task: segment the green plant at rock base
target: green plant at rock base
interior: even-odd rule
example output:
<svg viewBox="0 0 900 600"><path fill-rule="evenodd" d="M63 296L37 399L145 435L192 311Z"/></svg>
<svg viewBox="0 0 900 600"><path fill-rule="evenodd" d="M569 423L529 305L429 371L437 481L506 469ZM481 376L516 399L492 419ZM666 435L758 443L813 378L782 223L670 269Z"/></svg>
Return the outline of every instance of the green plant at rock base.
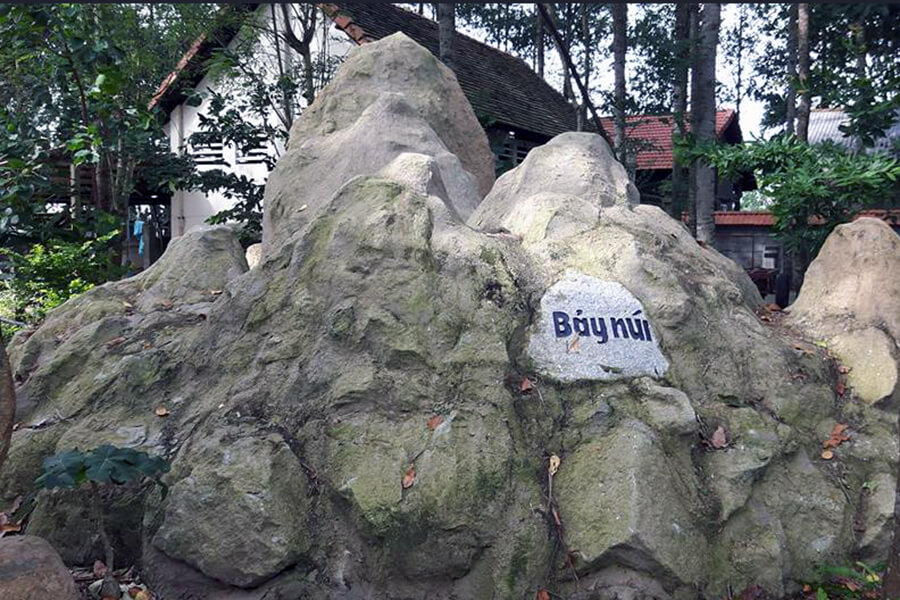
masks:
<svg viewBox="0 0 900 600"><path fill-rule="evenodd" d="M117 598L121 596L119 586L112 574L114 567L114 552L105 528L105 519L101 495L101 486L123 486L131 484L139 485L145 482L155 483L161 487L163 498L167 493L167 487L161 480L161 476L170 470L169 462L162 458L129 448L123 448L110 445L103 445L87 452L82 452L76 449L58 453L44 460L42 474L34 481L38 489L74 488L87 484L91 487L92 506L103 545L107 569L99 596ZM34 505L35 492L23 504Z"/></svg>
<svg viewBox="0 0 900 600"><path fill-rule="evenodd" d="M72 242L57 239L35 244L24 254L5 248L0 250L5 255L13 275L5 281L6 300L13 305L13 318L30 323L40 321L47 312L71 298L109 280L117 278L123 274L124 269L113 262L114 243L119 233L114 231L97 238L79 242Z"/></svg>
<svg viewBox="0 0 900 600"><path fill-rule="evenodd" d="M865 599L872 600L881 598L882 579L880 574L884 571L884 561L871 566L858 561L853 567L829 566L819 567L816 571L816 579L805 586L806 597L812 600L832 600L839 599L848 600Z"/></svg>

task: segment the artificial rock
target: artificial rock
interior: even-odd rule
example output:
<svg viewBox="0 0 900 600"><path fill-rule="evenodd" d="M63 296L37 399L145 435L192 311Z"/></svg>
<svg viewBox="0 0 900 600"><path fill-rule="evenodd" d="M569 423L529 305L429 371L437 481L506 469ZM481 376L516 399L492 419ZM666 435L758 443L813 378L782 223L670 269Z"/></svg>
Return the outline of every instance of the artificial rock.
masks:
<svg viewBox="0 0 900 600"><path fill-rule="evenodd" d="M411 40L399 35L359 47L293 128L291 145L267 183L263 258L249 270L233 228L200 228L173 242L162 259L136 278L103 285L53 311L38 329L18 334L9 347L23 401L9 462L0 473L0 490L6 500L26 489L49 453L114 440L170 459L167 497L154 490L138 498L143 574L160 594L204 598L532 598L541 587L571 598L722 596L752 583L778 594L795 592L818 564L884 554L891 518L885 495L871 485L890 486L897 461L896 418L881 405L837 398L835 364L807 338L758 316L763 301L743 270L713 249L699 246L681 224L639 198L600 135L566 133L537 149L489 189L492 164L484 136L451 73ZM820 459L821 443L836 423L848 420L850 437L831 462ZM62 499L42 493L34 516L45 523L64 514ZM606 319L607 337L573 318L591 308L628 313L584 315ZM554 311L565 312L582 348L550 329ZM534 344L543 335L542 348L568 358L549 369ZM653 354L635 358L621 341L652 345ZM549 303L548 293L562 282L573 288ZM547 470L550 455L561 458L557 473ZM836 308L822 305L820 319L831 319ZM845 257L844 270L855 272L855 255ZM853 529L858 505L865 530ZM593 376L595 362L611 377Z"/></svg>

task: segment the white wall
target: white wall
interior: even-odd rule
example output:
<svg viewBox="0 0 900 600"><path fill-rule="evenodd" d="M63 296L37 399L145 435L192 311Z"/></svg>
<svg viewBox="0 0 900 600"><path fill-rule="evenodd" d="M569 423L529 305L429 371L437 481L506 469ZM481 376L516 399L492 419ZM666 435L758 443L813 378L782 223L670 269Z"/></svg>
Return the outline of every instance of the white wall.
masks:
<svg viewBox="0 0 900 600"><path fill-rule="evenodd" d="M203 224L207 218L220 211L232 207L235 202L219 193L205 194L201 192L176 191L172 199L172 237L180 236L192 227ZM170 141L170 151L179 154L187 150L185 141L200 128L200 116L208 110L210 100L204 99L203 103L197 107L181 104L173 110L164 126L164 130ZM324 50L329 56L344 57L355 44L341 31L336 29L330 19L320 12L318 16L317 32L311 48L313 57ZM261 183L266 180L268 173L264 164L238 164L236 160L237 148L226 146L223 151L224 165L199 165L200 169L220 169L250 178ZM278 68L273 36L270 31L267 35L260 35L255 52L256 72L261 73L270 81L274 81ZM194 89L202 95L212 89L220 92L228 88L228 81L214 80L207 74ZM300 63L300 57L288 47L283 40L278 40L283 63L296 65ZM260 23L272 27L272 4L263 4L255 11ZM268 150L271 156L279 156L284 150L281 143L269 142ZM279 5L275 5L275 17L281 29L282 13ZM281 122L273 112L270 116L270 124L281 126ZM300 27L295 22L293 29L299 33ZM233 48L240 41L234 40L229 46Z"/></svg>

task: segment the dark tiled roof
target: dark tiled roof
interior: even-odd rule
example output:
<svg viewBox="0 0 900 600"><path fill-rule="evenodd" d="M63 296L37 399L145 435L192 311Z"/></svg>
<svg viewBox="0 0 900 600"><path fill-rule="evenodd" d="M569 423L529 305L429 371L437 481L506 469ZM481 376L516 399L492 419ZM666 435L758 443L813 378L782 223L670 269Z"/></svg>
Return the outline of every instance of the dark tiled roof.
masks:
<svg viewBox="0 0 900 600"><path fill-rule="evenodd" d="M577 129L575 111L560 94L541 78L522 60L457 32L454 42L454 69L459 83L478 117L485 123L490 121L552 137L560 133ZM333 18L337 26L346 31L352 39L366 42L369 38L377 40L400 31L435 54L439 53L438 26L436 22L401 8L381 3L338 3L326 6L335 9L350 19Z"/></svg>
<svg viewBox="0 0 900 600"><path fill-rule="evenodd" d="M636 159L637 170L673 169L673 156L672 135L675 125L672 115L637 115L626 117L626 125L625 138L641 142L642 146L638 148ZM721 138L734 119L736 114L734 110L718 110L716 114L715 133L717 138ZM614 131L614 121L612 117L601 117L601 121L605 130L609 132ZM685 112L686 130L690 130L689 120L690 114Z"/></svg>
<svg viewBox="0 0 900 600"><path fill-rule="evenodd" d="M185 99L184 91L196 87L206 74L206 63L216 50L228 44L237 33L244 15L251 13L258 7L260 3L226 4L218 13L210 32L199 36L183 56L173 70L161 83L149 104L149 108L159 107L167 114Z"/></svg>

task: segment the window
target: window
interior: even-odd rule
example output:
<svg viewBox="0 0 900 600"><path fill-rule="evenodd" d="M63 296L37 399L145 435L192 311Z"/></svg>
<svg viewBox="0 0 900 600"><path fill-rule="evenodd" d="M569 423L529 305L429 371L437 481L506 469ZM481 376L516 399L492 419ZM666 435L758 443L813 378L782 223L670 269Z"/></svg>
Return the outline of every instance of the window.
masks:
<svg viewBox="0 0 900 600"><path fill-rule="evenodd" d="M763 255L762 268L769 269L778 269L778 261L780 250L778 246L765 246Z"/></svg>
<svg viewBox="0 0 900 600"><path fill-rule="evenodd" d="M252 146L237 149L236 163L240 164L263 164L268 156L267 139L263 136L259 136L255 141Z"/></svg>
<svg viewBox="0 0 900 600"><path fill-rule="evenodd" d="M533 142L515 138L511 133L497 157L497 162L501 164L506 164L512 167L519 165L525 158L530 150L540 144Z"/></svg>
<svg viewBox="0 0 900 600"><path fill-rule="evenodd" d="M198 165L224 165L224 146L221 140L211 139L206 143L192 143L190 146L190 154Z"/></svg>

